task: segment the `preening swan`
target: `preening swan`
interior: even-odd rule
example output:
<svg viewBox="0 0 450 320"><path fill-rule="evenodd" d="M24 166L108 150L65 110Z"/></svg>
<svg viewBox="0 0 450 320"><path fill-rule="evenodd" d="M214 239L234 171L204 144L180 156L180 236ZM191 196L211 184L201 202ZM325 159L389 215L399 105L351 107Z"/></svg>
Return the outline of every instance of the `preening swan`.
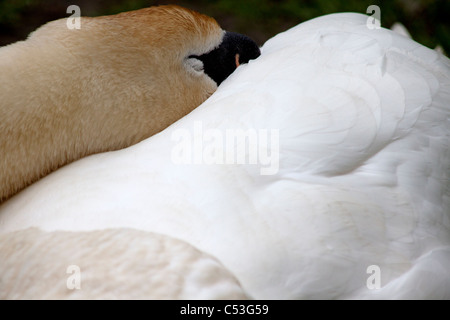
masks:
<svg viewBox="0 0 450 320"><path fill-rule="evenodd" d="M366 28L366 15L344 13L324 16L308 21L274 37L264 44L259 58L237 69L205 103L161 133L127 149L88 157L59 170L26 189L0 207L0 233L13 237L13 231L36 227L46 232L63 231L85 232L113 228L133 228L182 240L216 259L235 276L246 294L256 299L319 298L327 299L378 298L450 298L450 80L450 63L448 58L390 30ZM246 136L241 144L226 139L229 132L240 132ZM244 150L244 162L237 159L236 150ZM36 248L36 255L44 254L42 249ZM30 284L38 280L30 276ZM15 265L22 265L18 257Z"/></svg>
<svg viewBox="0 0 450 320"><path fill-rule="evenodd" d="M119 149L136 143L162 130L201 104L237 66L259 56L259 47L246 36L223 31L213 18L176 6L159 6L108 16L81 19L81 30L67 29L66 19L50 22L32 33L28 39L0 49L0 202L52 171L68 163L90 154Z"/></svg>

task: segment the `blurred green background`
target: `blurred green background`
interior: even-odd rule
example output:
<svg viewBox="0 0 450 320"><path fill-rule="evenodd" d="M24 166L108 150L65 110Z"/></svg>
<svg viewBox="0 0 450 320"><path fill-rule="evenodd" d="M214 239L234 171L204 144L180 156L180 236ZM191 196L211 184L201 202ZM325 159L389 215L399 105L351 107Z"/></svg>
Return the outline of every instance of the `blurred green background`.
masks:
<svg viewBox="0 0 450 320"><path fill-rule="evenodd" d="M443 47L446 52L450 52L450 0L393 0L389 1L341 0L336 1L326 0L219 0L215 1L197 0L170 1L132 0L101 0L95 1L75 0L0 0L0 46L25 39L27 35L45 22L70 16L66 12L66 8L72 4L78 5L81 9L82 16L93 16L111 14L161 4L173 3L187 7L216 18L223 28L228 30L247 34L261 45L268 39L278 33L309 19L333 12L354 12L365 13L368 6L374 4L379 6L381 10L381 22L383 27L389 27L396 21L403 23L416 41L432 48L439 44Z"/></svg>

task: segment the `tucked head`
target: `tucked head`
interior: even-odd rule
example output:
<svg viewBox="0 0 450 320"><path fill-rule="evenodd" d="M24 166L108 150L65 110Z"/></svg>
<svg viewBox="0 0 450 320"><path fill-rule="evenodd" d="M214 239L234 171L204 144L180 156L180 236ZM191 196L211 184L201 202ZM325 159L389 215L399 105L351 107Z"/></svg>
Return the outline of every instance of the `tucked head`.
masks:
<svg viewBox="0 0 450 320"><path fill-rule="evenodd" d="M197 59L201 61L203 66L204 72L214 80L219 85L241 64L246 63L250 60L255 59L260 55L260 50L254 41L247 36L232 32L225 32L222 41L218 47L202 55L191 55L190 59Z"/></svg>
<svg viewBox="0 0 450 320"><path fill-rule="evenodd" d="M112 16L101 17L92 19L104 19L106 25L113 24L119 25L126 34L123 40L127 42L122 45L123 49L141 48L141 50L148 58L153 70L161 70L157 67L162 67L161 72L165 75L171 75L180 80L185 86L190 84L190 80L195 79L195 86L207 88L208 94L212 93L210 79L214 82L213 91L224 80L241 64L246 63L252 59L256 59L260 54L259 48L255 42L248 37L237 33L224 31L213 18L175 5L167 5L127 12ZM181 74L180 65L193 79L184 78L185 73ZM111 40L116 46L120 45L117 38ZM142 61L136 61L138 67L142 69ZM170 79L170 85L174 84L173 79ZM165 77L158 76L159 81ZM114 32L109 33L114 36Z"/></svg>
<svg viewBox="0 0 450 320"><path fill-rule="evenodd" d="M80 17L80 29L68 29L66 18L50 22L33 32L28 39L0 49L0 155L0 202L47 174L66 164L91 154L120 149L132 145L161 131L200 105L216 90L218 85L241 64L259 56L259 49L253 41L244 36L223 31L213 18L178 6L169 5L154 7L107 16L95 17Z"/></svg>
<svg viewBox="0 0 450 320"><path fill-rule="evenodd" d="M246 36L231 32L224 31L213 18L175 5L167 5L147 8L108 16L90 18L81 17L81 30L68 30L65 19L52 22L40 28L31 35L28 41L47 51L45 59L51 64L58 63L65 67L64 79L60 76L59 81L70 85L71 91L67 93L79 108L92 108L85 114L92 118L92 112L122 109L127 112L127 118L137 120L129 123L135 128L141 124L147 128L139 128L133 137L140 140L160 131L204 102L231 73L240 65L258 57L261 53L256 43ZM55 72L64 70L56 66ZM149 119L154 125L149 126Z"/></svg>

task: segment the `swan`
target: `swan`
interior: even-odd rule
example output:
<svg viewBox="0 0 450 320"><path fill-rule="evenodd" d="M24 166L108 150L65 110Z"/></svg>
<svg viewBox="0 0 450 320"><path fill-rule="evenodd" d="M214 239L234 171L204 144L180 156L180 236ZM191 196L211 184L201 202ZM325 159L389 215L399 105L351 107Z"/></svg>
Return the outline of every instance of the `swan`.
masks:
<svg viewBox="0 0 450 320"><path fill-rule="evenodd" d="M367 16L355 13L338 13L315 18L277 35L263 44L260 57L239 68L199 107L160 133L127 149L90 156L58 170L20 193L0 207L0 234L13 237L15 232L37 227L44 232L92 232L99 230L127 228L164 235L187 243L218 260L237 280L249 297L259 299L450 299L450 60L442 55L390 30L367 28ZM36 255L45 250L36 248ZM16 264L26 263L18 258Z"/></svg>
<svg viewBox="0 0 450 320"><path fill-rule="evenodd" d="M57 168L90 154L122 148L136 143L160 131L198 106L209 97L226 77L240 65L259 55L259 48L250 38L239 34L222 30L216 21L212 18L178 6L171 5L154 7L107 16L81 19L80 30L68 30L66 18L48 23L31 34L27 40L0 48L0 140L0 202Z"/></svg>

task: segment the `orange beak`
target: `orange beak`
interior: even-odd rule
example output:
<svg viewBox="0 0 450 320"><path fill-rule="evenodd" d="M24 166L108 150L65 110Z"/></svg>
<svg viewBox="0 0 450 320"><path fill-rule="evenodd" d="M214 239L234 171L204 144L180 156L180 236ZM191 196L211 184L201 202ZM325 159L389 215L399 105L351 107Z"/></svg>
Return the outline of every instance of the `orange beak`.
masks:
<svg viewBox="0 0 450 320"><path fill-rule="evenodd" d="M236 54L235 58L236 68L240 66L239 59L239 54Z"/></svg>

